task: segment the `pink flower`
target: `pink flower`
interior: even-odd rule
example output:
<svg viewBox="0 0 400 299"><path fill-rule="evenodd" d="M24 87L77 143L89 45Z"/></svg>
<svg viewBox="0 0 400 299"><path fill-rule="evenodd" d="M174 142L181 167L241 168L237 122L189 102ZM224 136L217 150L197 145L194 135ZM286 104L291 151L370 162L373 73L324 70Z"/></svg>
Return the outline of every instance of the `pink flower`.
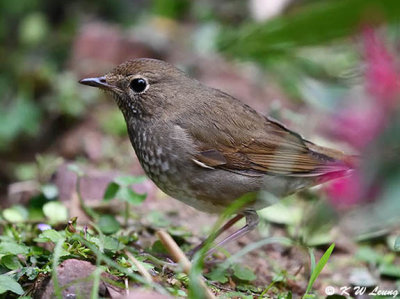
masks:
<svg viewBox="0 0 400 299"><path fill-rule="evenodd" d="M360 202L362 198L361 197L363 190L361 181L361 177L358 172L354 172L349 175L335 180L331 182L326 186L325 190L328 197L333 204L337 207L346 207L354 205Z"/></svg>
<svg viewBox="0 0 400 299"><path fill-rule="evenodd" d="M399 97L399 77L396 71L393 57L389 53L384 44L377 36L374 30L370 28L363 31L366 64L365 83L365 89L372 97L366 98L363 106L357 106L353 105L346 107L340 111L334 116L332 124L329 130L337 137L347 142L360 151L361 157L384 130L394 113ZM326 193L333 204L338 207L349 206L357 204L363 201L369 201L379 195L380 186L377 180L373 180L367 185L358 165L351 175L340 178L333 181L326 187Z"/></svg>
<svg viewBox="0 0 400 299"><path fill-rule="evenodd" d="M377 36L374 30L370 28L364 30L363 38L364 36L365 57L367 64L366 75L366 89L375 99L376 105L386 110L393 108L398 98L399 88L399 76L396 71L395 65L395 61L386 48L384 44Z"/></svg>
<svg viewBox="0 0 400 299"><path fill-rule="evenodd" d="M331 135L352 145L356 149L361 151L374 140L381 130L386 118L382 110L372 106L368 105L363 107L355 106L351 106L346 109L341 111L334 116L333 120L328 129Z"/></svg>
<svg viewBox="0 0 400 299"><path fill-rule="evenodd" d="M339 111L333 116L333 120L328 130L336 137L347 142L357 149L361 151L372 142L382 131L390 118L391 114L398 102L398 97L400 89L400 84L399 77L396 71L393 57L389 53L384 44L376 35L372 29L368 28L363 33L365 52L366 65L365 82L365 89L371 97L364 98L363 105L358 105L352 104Z"/></svg>

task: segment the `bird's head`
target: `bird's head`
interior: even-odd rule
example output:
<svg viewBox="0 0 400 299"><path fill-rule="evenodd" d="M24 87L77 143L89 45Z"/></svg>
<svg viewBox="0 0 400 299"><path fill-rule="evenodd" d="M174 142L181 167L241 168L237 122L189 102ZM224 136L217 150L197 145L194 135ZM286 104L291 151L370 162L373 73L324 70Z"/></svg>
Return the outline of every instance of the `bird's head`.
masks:
<svg viewBox="0 0 400 299"><path fill-rule="evenodd" d="M79 81L79 83L99 88L111 93L126 118L151 116L157 114L171 106L179 93L187 86L189 81L193 82L192 79L188 78L183 72L171 65L163 61L154 59L141 58L127 61L121 64L111 71L103 76L83 79Z"/></svg>

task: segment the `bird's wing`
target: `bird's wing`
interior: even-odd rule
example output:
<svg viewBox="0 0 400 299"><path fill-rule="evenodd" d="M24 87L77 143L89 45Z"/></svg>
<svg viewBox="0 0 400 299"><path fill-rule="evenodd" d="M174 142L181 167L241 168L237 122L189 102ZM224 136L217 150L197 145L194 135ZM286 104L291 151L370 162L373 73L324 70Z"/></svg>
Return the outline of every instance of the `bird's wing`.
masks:
<svg viewBox="0 0 400 299"><path fill-rule="evenodd" d="M236 172L247 175L260 175L267 174L294 176L317 176L332 172L340 171L347 167L341 161L344 156L341 152L317 146L301 137L278 122L260 115L252 109L222 92L223 101L215 101L200 107L190 116L194 118L201 118L186 125L186 131L192 138L198 151L193 160L201 166L211 168L218 168ZM192 123L197 125L190 125Z"/></svg>

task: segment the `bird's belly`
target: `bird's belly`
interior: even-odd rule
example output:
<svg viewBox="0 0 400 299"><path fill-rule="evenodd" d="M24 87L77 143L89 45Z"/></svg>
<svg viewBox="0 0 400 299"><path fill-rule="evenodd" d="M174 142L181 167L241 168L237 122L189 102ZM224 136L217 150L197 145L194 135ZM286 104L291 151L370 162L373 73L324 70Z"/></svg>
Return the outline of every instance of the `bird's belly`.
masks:
<svg viewBox="0 0 400 299"><path fill-rule="evenodd" d="M174 171L165 171L165 168L163 169L154 165L150 165L147 163L142 161L141 164L146 174L157 186L161 190L168 195L190 206L201 211L212 213L218 213L223 211L224 207L222 206L215 205L210 202L206 200L202 200L196 197L194 190L191 189L190 184L187 180Z"/></svg>
<svg viewBox="0 0 400 299"><path fill-rule="evenodd" d="M177 161L173 155L169 155L167 159L161 155L149 155L149 151L146 155L138 155L140 163L146 174L164 193L198 210L210 213L220 213L236 200L235 199L248 192L252 192L258 190L260 183L254 184L254 179L252 183L246 177L221 170L214 170L201 168L189 159L182 163L182 157ZM155 149L155 152L161 153L164 151Z"/></svg>
<svg viewBox="0 0 400 299"><path fill-rule="evenodd" d="M178 165L173 165L173 161L166 162L160 160L159 163L149 163L149 161L141 159L140 162L146 174L164 193L198 210L211 213L221 213L225 207L214 203L206 199L201 199L197 196L199 192L193 189L191 185L192 180L190 179L190 175L183 175L183 173L187 173L188 169L182 169Z"/></svg>
<svg viewBox="0 0 400 299"><path fill-rule="evenodd" d="M152 132L145 132L147 133L138 134L131 140L142 167L149 178L163 191L170 196L183 202L199 210L214 213L219 213L229 206L238 198L250 192L257 192L261 190L267 191L260 194L255 201L246 206L255 210L263 208L271 204L275 200L268 200L271 198L281 197L294 192L297 189L306 185L304 181L298 184L288 178L267 175L258 177L252 177L220 169L207 169L195 164L186 150L170 142L165 142L165 138L169 141L175 139L155 134Z"/></svg>
<svg viewBox="0 0 400 299"><path fill-rule="evenodd" d="M205 211L210 205L197 199L190 187L190 170L186 163L190 163L186 153L182 152L180 148L175 147L171 142L165 142L172 139L167 136L159 136L153 132L146 131L135 134L133 139L131 140L137 156L140 163L147 176L164 192L168 195L185 203L197 209Z"/></svg>

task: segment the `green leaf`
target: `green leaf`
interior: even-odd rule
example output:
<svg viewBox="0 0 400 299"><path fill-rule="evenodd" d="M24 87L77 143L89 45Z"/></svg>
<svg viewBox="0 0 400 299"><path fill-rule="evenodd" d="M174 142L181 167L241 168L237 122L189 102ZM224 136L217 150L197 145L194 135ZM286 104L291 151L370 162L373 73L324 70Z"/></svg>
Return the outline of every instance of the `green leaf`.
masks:
<svg viewBox="0 0 400 299"><path fill-rule="evenodd" d="M328 261L332 253L335 246L335 243L333 243L326 251L319 261L315 267L314 271L311 274L311 275L306 291L303 298L306 297L307 297L308 293L310 292L315 281L323 269Z"/></svg>
<svg viewBox="0 0 400 299"><path fill-rule="evenodd" d="M29 14L22 19L19 30L19 35L21 43L31 46L37 45L45 40L48 35L49 29L51 29L46 19L46 16L41 12L35 12Z"/></svg>
<svg viewBox="0 0 400 299"><path fill-rule="evenodd" d="M165 227L170 226L171 222L172 221L169 221L164 214L158 211L152 211L146 215L146 219L153 225L157 227Z"/></svg>
<svg viewBox="0 0 400 299"><path fill-rule="evenodd" d="M291 205L287 202L281 202L261 210L259 213L261 217L271 222L280 224L293 225L300 223L302 215L302 209L291 204Z"/></svg>
<svg viewBox="0 0 400 299"><path fill-rule="evenodd" d="M42 232L35 241L38 242L50 242L57 243L59 240L64 238L64 236L59 232L53 229L49 229Z"/></svg>
<svg viewBox="0 0 400 299"><path fill-rule="evenodd" d="M150 249L151 252L157 254L163 254L168 253L167 249L164 246L161 242L162 241L156 240L152 245Z"/></svg>
<svg viewBox="0 0 400 299"><path fill-rule="evenodd" d="M41 269L37 267L26 267L22 269L20 275L26 275L27 278L32 281L36 279L39 273L41 273ZM46 268L42 269L45 270L45 269Z"/></svg>
<svg viewBox="0 0 400 299"><path fill-rule="evenodd" d="M396 237L394 244L394 246L393 246L395 251L400 251L400 236Z"/></svg>
<svg viewBox="0 0 400 299"><path fill-rule="evenodd" d="M14 170L15 176L17 180L22 181L33 180L38 176L37 165L36 163L31 162L29 163L20 163L17 165L15 165Z"/></svg>
<svg viewBox="0 0 400 299"><path fill-rule="evenodd" d="M320 227L320 229L313 229L315 230L311 232L311 234L308 232L307 227L304 231L304 236L303 238L304 242L307 246L311 246L313 247L317 246L326 245L332 242L333 238L331 232L331 228L327 226L323 226L325 227Z"/></svg>
<svg viewBox="0 0 400 299"><path fill-rule="evenodd" d="M33 256L42 257L46 255L48 251L43 248L38 246L33 246L29 248L31 248L31 253ZM36 243L36 238L35 241Z"/></svg>
<svg viewBox="0 0 400 299"><path fill-rule="evenodd" d="M1 242L0 245L0 254L11 254L16 255L21 254L25 255L29 252L29 248L26 246L11 242Z"/></svg>
<svg viewBox="0 0 400 299"><path fill-rule="evenodd" d="M252 296L254 295L248 295L245 293L237 291L230 291L225 293L219 297L217 298L226 299L234 298L247 299L251 299L256 298Z"/></svg>
<svg viewBox="0 0 400 299"><path fill-rule="evenodd" d="M382 263L379 268L379 271L381 275L389 276L392 277L396 278L400 278L400 267L396 265L392 264Z"/></svg>
<svg viewBox="0 0 400 299"><path fill-rule="evenodd" d="M107 236L104 236L103 240L102 238L104 250L105 249L114 252L121 250L125 248L125 245L116 239L112 237Z"/></svg>
<svg viewBox="0 0 400 299"><path fill-rule="evenodd" d="M41 190L43 194L45 197L46 198L50 200L55 199L58 195L58 189L56 185L52 184L46 184L41 187Z"/></svg>
<svg viewBox="0 0 400 299"><path fill-rule="evenodd" d="M3 211L3 215L4 219L8 221L13 223L22 222L28 219L29 214L26 208L22 207L24 206L15 205L10 208L8 208Z"/></svg>
<svg viewBox="0 0 400 299"><path fill-rule="evenodd" d="M8 291L10 291L21 296L24 292L20 284L12 278L10 276L3 274L4 275L0 275L0 294L2 294Z"/></svg>
<svg viewBox="0 0 400 299"><path fill-rule="evenodd" d="M120 189L117 195L117 197L133 205L139 205L146 199L147 195L148 194L139 194L134 191L130 188L129 187L125 187Z"/></svg>
<svg viewBox="0 0 400 299"><path fill-rule="evenodd" d="M226 269L216 268L218 269L215 269L205 275L208 279L222 283L224 283L228 282L227 271Z"/></svg>
<svg viewBox="0 0 400 299"><path fill-rule="evenodd" d="M105 201L109 201L115 198L117 193L118 192L120 187L117 183L113 182L110 182L107 187L103 196L103 200Z"/></svg>
<svg viewBox="0 0 400 299"><path fill-rule="evenodd" d="M248 292L259 293L260 291L261 290L257 287L249 283L241 283L237 285L236 288L239 291Z"/></svg>
<svg viewBox="0 0 400 299"><path fill-rule="evenodd" d="M68 219L68 211L66 207L61 203L56 201L46 203L43 207L43 212L46 217L51 221L49 222L55 223L66 222Z"/></svg>
<svg viewBox="0 0 400 299"><path fill-rule="evenodd" d="M396 21L400 13L400 7L397 1L389 0L347 0L345 1L316 1L293 13L282 16L263 23L255 23L243 26L237 30L228 31L223 29L220 41L220 49L233 55L242 58L265 59L265 57L272 57L273 54L283 54L289 50L296 47L320 44L334 39L351 35L359 29L361 24L369 16L390 21Z"/></svg>
<svg viewBox="0 0 400 299"><path fill-rule="evenodd" d="M357 252L355 254L355 258L362 261L367 262L371 264L375 264L379 263L384 260L382 259L384 258L383 255L372 249L372 248L368 246L364 246L360 248L359 248Z"/></svg>
<svg viewBox="0 0 400 299"><path fill-rule="evenodd" d="M94 236L89 235L86 237L87 241L88 241L97 247L100 248L103 244L101 243L99 238Z"/></svg>
<svg viewBox="0 0 400 299"><path fill-rule="evenodd" d="M186 228L179 226L175 227L170 224L171 223L169 219L164 219L169 223L168 226L167 231L172 237L177 238L181 238L185 239L188 237L192 236L192 233ZM166 223L165 221L164 223Z"/></svg>
<svg viewBox="0 0 400 299"><path fill-rule="evenodd" d="M15 255L9 254L11 255L6 255L1 258L1 264L7 268L11 270L16 270L21 268L22 266L17 256Z"/></svg>
<svg viewBox="0 0 400 299"><path fill-rule="evenodd" d="M251 269L245 266L243 266L239 264L235 264L233 267L233 275L237 278L241 280L248 281L252 281L256 279L257 277Z"/></svg>
<svg viewBox="0 0 400 299"><path fill-rule="evenodd" d="M114 180L115 183L121 186L129 186L135 184L141 183L141 182L145 181L146 177L144 176L118 176L120 177L116 177Z"/></svg>
<svg viewBox="0 0 400 299"><path fill-rule="evenodd" d="M112 234L116 232L120 229L120 223L116 220L114 216L110 215L101 215L98 222L98 225L101 231L105 234Z"/></svg>
<svg viewBox="0 0 400 299"><path fill-rule="evenodd" d="M186 0L156 0L151 2L152 4L152 12L156 15L158 15L164 18L175 19L185 16L190 7L190 1Z"/></svg>

